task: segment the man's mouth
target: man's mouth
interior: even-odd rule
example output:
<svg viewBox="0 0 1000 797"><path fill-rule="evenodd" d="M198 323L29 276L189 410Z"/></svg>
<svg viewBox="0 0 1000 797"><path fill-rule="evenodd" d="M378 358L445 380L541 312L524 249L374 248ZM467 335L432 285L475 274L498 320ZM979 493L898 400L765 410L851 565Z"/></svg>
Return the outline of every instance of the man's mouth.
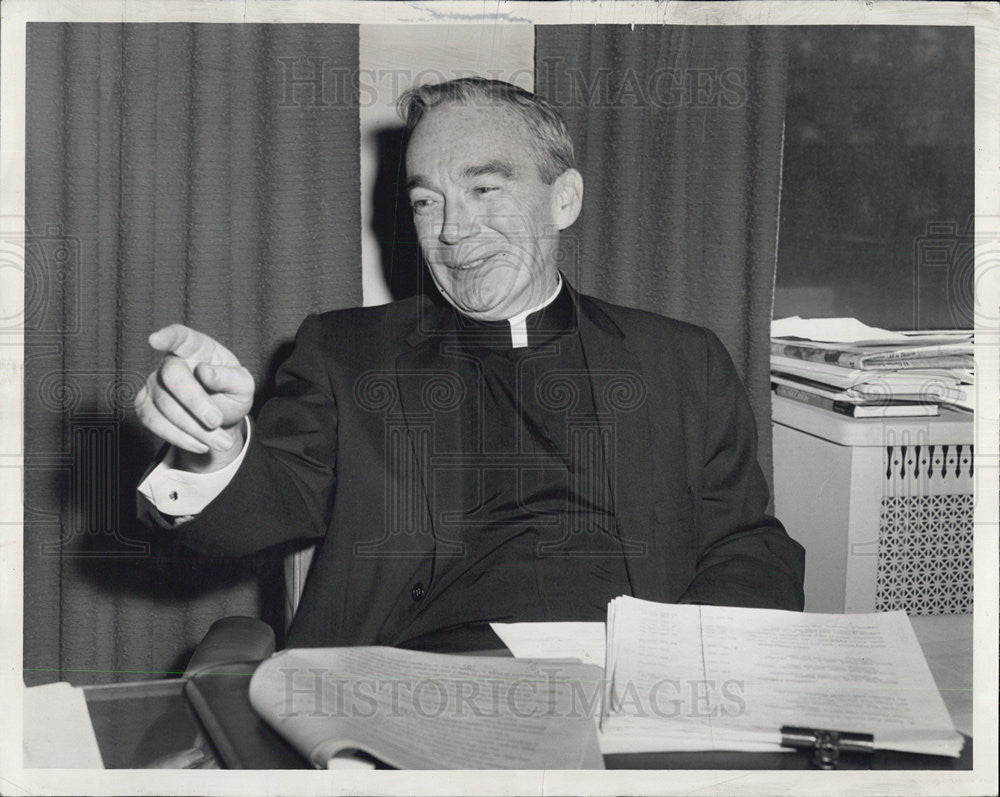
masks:
<svg viewBox="0 0 1000 797"><path fill-rule="evenodd" d="M465 271L475 269L481 267L502 253L495 252L479 257L452 264L449 267L454 270L461 271Z"/></svg>

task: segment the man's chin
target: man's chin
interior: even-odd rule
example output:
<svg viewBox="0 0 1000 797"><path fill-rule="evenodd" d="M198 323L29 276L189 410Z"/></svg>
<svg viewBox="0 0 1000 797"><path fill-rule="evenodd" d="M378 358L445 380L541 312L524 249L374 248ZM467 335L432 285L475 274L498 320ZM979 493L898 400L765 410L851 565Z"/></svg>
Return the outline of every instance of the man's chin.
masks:
<svg viewBox="0 0 1000 797"><path fill-rule="evenodd" d="M450 271L450 289L442 292L447 300L461 312L477 320L490 321L504 320L517 312L511 310L518 290L517 270L513 270L508 266L486 265L480 268Z"/></svg>

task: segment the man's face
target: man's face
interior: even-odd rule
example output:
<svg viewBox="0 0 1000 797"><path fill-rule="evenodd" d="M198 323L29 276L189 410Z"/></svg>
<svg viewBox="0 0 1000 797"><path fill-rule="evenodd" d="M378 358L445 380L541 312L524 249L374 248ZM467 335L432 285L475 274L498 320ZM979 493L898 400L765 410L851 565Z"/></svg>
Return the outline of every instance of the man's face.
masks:
<svg viewBox="0 0 1000 797"><path fill-rule="evenodd" d="M415 128L406 154L409 194L420 245L438 289L451 304L470 317L485 320L504 320L542 303L558 284L555 258L559 226L559 192L556 184L543 183L533 152L529 129L514 112L501 108L449 103L428 110Z"/></svg>

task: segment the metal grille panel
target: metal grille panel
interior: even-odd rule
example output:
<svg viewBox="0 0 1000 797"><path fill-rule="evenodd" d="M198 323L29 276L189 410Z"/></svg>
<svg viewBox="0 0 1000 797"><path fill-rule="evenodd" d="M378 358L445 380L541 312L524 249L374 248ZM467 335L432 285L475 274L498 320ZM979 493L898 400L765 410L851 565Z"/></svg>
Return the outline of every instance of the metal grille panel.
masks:
<svg viewBox="0 0 1000 797"><path fill-rule="evenodd" d="M972 567L973 557L973 496L969 494L883 497L881 507L876 584L876 611L904 610L910 614L955 614L971 612L973 599Z"/></svg>

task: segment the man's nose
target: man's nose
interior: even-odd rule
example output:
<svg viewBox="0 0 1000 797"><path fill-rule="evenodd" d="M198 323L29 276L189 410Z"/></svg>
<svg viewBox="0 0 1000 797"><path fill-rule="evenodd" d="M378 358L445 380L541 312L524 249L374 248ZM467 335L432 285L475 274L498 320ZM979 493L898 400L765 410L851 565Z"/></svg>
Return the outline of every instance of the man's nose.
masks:
<svg viewBox="0 0 1000 797"><path fill-rule="evenodd" d="M454 245L471 235L476 226L475 220L467 208L457 205L452 205L446 208L438 238L440 242L446 245Z"/></svg>

